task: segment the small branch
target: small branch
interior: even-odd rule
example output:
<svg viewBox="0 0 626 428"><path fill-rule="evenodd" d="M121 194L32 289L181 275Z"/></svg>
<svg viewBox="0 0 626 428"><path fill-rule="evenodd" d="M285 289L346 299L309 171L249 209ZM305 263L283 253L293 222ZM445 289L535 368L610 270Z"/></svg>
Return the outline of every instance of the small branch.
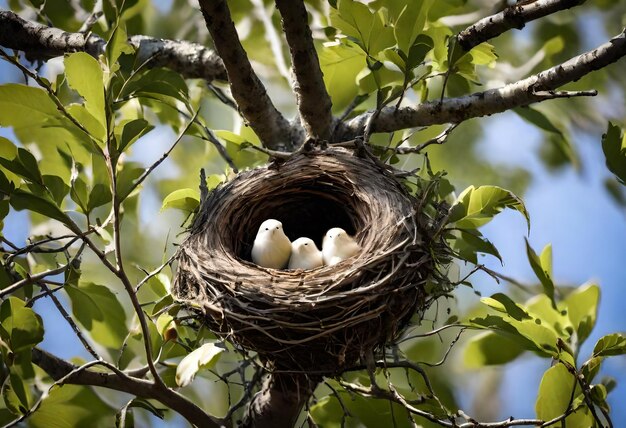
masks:
<svg viewBox="0 0 626 428"><path fill-rule="evenodd" d="M38 23L25 20L14 13L9 11L0 11L0 45L24 52L29 61L44 60L83 50L96 58L105 51L106 41L94 34L76 33L70 33L54 27L48 27ZM167 67L179 73L186 78L201 78L211 82L215 80L227 81L227 76L223 63L215 52L200 45L188 42L153 38L140 35L129 37L128 41L137 51L138 62L142 62L149 59L149 67Z"/></svg>
<svg viewBox="0 0 626 428"><path fill-rule="evenodd" d="M194 113L194 114L190 120L181 132L177 138L167 151L163 153L163 155L142 173L140 177L134 182L127 192L126 196L131 194L133 190L137 188L152 172L155 169L166 159L182 139L191 126L195 121L198 115L199 110Z"/></svg>
<svg viewBox="0 0 626 428"><path fill-rule="evenodd" d="M224 63L227 72L232 94L238 105L240 111L245 119L259 137L265 146L271 149L279 149L287 151L291 151L296 148L300 140L289 123L276 108L267 94L265 88L253 70L237 34L226 0L199 0L201 10L218 52Z"/></svg>
<svg viewBox="0 0 626 428"><path fill-rule="evenodd" d="M403 155L413 153L419 153L427 147L431 145L436 144L440 145L446 142L450 134L459 124L452 124L435 137L417 146L413 147L403 147L389 148L388 150L394 151L397 154Z"/></svg>
<svg viewBox="0 0 626 428"><path fill-rule="evenodd" d="M306 133L306 137L321 140L329 140L332 122L332 103L324 83L318 56L316 52L308 22L308 16L303 0L276 0L276 4L281 14L283 27L291 55L293 67L293 89L296 95L300 118Z"/></svg>
<svg viewBox="0 0 626 428"><path fill-rule="evenodd" d="M542 72L511 84L461 97L426 102L414 107L385 107L374 122L372 132L390 132L413 127L449 123L459 123L469 119L497 113L538 102L563 97L563 92L553 92L565 84L578 80L591 72L602 68L626 56L626 34L625 31L599 47ZM358 116L348 122L339 125L333 137L333 141L347 140L363 134L369 118L373 114L369 112ZM592 96L592 91L569 92L569 96Z"/></svg>
<svg viewBox="0 0 626 428"><path fill-rule="evenodd" d="M148 273L134 288L135 292L138 292L141 287L149 280L153 277L157 275L168 265L173 261L176 256L176 254L174 254L166 261L158 267L151 272Z"/></svg>
<svg viewBox="0 0 626 428"><path fill-rule="evenodd" d="M143 398L155 399L182 415L191 423L198 427L218 428L225 425L222 421L213 418L188 399L176 392L168 388L158 388L152 382L127 376L123 372L107 373L85 370L77 371L77 367L55 356L35 347L32 352L32 361L55 380L63 380L63 384L86 385L97 386L128 393Z"/></svg>
<svg viewBox="0 0 626 428"><path fill-rule="evenodd" d="M466 51L468 51L479 44L496 37L505 32L512 29L522 29L526 23L554 13L574 7L582 4L587 0L536 0L532 1L521 1L511 6L496 14L484 18L459 33L458 38L459 45Z"/></svg>
<svg viewBox="0 0 626 428"><path fill-rule="evenodd" d="M93 348L82 333L74 321L69 314L62 305L58 298L51 291L45 283L41 282L39 284L42 289L46 294L53 302L59 312L67 322L79 340L83 345L86 350L98 361L102 361L103 359Z"/></svg>

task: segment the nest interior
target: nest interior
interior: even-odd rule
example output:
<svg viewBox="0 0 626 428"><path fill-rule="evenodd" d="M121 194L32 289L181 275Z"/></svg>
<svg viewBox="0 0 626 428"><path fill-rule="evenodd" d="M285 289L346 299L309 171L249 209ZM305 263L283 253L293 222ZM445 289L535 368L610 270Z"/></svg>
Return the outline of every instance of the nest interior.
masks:
<svg viewBox="0 0 626 428"><path fill-rule="evenodd" d="M364 352L378 348L394 339L414 314L420 315L435 298L447 291L445 280L436 275L439 255L445 260L446 246L433 238L434 220L423 212L424 201L416 198L388 171L366 157L359 157L349 150L334 148L326 150L295 154L283 163L270 165L242 173L213 191L203 203L187 238L181 246L177 257L178 265L173 291L177 299L201 311L210 328L237 345L256 352L275 369L329 374L338 372L354 364ZM362 248L359 254L334 266L326 266L311 270L277 270L260 267L250 261L251 247L260 223L269 218L280 219L290 240L306 235L320 246L323 236L330 227L341 227L355 236Z"/></svg>

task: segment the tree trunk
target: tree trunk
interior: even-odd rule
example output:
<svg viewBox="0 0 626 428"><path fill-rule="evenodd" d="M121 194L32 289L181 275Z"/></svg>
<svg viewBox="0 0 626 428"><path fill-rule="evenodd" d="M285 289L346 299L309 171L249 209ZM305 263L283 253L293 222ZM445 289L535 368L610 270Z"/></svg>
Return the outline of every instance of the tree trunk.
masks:
<svg viewBox="0 0 626 428"><path fill-rule="evenodd" d="M249 405L242 424L241 428L293 428L304 405L314 391L317 384L320 380L319 378L312 378L303 374L286 374L277 373L268 375L265 379L261 390L254 396Z"/></svg>

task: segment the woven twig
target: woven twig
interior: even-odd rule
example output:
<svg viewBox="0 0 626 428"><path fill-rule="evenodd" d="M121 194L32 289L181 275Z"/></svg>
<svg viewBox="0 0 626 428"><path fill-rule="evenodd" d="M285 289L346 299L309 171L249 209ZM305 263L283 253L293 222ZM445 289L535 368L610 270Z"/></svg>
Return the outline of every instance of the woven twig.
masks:
<svg viewBox="0 0 626 428"><path fill-rule="evenodd" d="M438 258L446 259L447 248L440 238L433 240L434 220L417 209L431 204L412 196L394 176L368 158L359 157L346 149L334 148L323 151L296 154L284 162L241 173L231 181L215 189L203 203L186 240L181 246L177 257L179 265L174 285L174 294L179 300L202 310L211 329L244 348L255 351L277 369L335 373L355 363L364 352L381 347L395 338L413 315L422 313L435 298L449 290L447 280L437 274ZM330 227L341 227L355 235L362 248L358 255L336 265L305 271L276 270L260 267L250 262L251 245L259 225L268 217L282 221L286 234L293 240L301 236L311 237L320 246L323 235Z"/></svg>

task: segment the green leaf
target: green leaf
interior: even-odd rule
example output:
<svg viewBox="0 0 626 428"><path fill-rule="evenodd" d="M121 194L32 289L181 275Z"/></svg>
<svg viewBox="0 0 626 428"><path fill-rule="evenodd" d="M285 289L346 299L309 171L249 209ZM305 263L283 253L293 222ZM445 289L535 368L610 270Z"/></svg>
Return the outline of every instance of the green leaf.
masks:
<svg viewBox="0 0 626 428"><path fill-rule="evenodd" d="M72 311L77 320L91 335L96 341L104 346L111 348L119 347L128 332L128 328L126 324L126 316L122 306L113 292L105 286L92 283L79 283L78 286L68 286L64 288L70 299L72 306Z"/></svg>
<svg viewBox="0 0 626 428"><path fill-rule="evenodd" d="M481 298L481 302L498 311L506 314L517 321L521 321L525 319L532 319L529 315L521 306L517 304L506 295L502 293L497 293L488 298Z"/></svg>
<svg viewBox="0 0 626 428"><path fill-rule="evenodd" d="M492 332L485 332L476 336L469 340L464 350L463 359L466 367L475 369L490 365L502 365L514 360L525 351L525 348L518 343L503 336Z"/></svg>
<svg viewBox="0 0 626 428"><path fill-rule="evenodd" d="M325 86L327 87L333 103L333 111L340 111L356 98L358 94L358 88L355 84L357 75L366 66L366 56L364 52L351 43L325 43L320 53L320 66L322 70Z"/></svg>
<svg viewBox="0 0 626 428"><path fill-rule="evenodd" d="M112 202L112 196L110 190L108 186L100 183L96 183L89 195L89 200L87 206L87 210L90 211L98 207L106 204Z"/></svg>
<svg viewBox="0 0 626 428"><path fill-rule="evenodd" d="M38 163L35 157L27 150L23 148L18 148L17 157L24 168L29 173L31 181L36 183L43 184L43 181L41 173L39 169Z"/></svg>
<svg viewBox="0 0 626 428"><path fill-rule="evenodd" d="M63 200L68 193L70 189L65 183L61 177L54 175L43 175L43 181L46 187L49 191L51 195L54 202L59 206L61 206Z"/></svg>
<svg viewBox="0 0 626 428"><path fill-rule="evenodd" d="M65 72L69 86L78 92L85 101L85 109L99 122L103 129L106 129L106 120L103 78L103 73L100 65L98 61L88 54L84 52L76 52L64 58Z"/></svg>
<svg viewBox="0 0 626 428"><path fill-rule="evenodd" d="M127 35L124 22L119 22L112 33L106 46L106 51L107 63L109 67L110 73L114 73L119 70L120 67L118 62L117 62L121 54L131 54L134 52L134 48L128 44Z"/></svg>
<svg viewBox="0 0 626 428"><path fill-rule="evenodd" d="M385 24L381 11L374 12L365 5L357 1L351 0L339 0L337 3L337 10L332 10L330 16L332 25L340 30L359 46L369 55L373 57L385 49L395 45L395 38L393 33L393 29Z"/></svg>
<svg viewBox="0 0 626 428"><path fill-rule="evenodd" d="M17 128L35 126L40 126L50 119L59 117L59 113L56 106L44 89L18 84L6 84L0 86L0 126L8 127L12 126Z"/></svg>
<svg viewBox="0 0 626 428"><path fill-rule="evenodd" d="M480 253L494 255L502 264L502 259L499 252L495 246L488 240L476 229L459 229L459 236L454 238L452 247L458 254L463 259L472 263L478 263L478 254Z"/></svg>
<svg viewBox="0 0 626 428"><path fill-rule="evenodd" d="M21 299L11 296L0 304L0 336L9 346L11 350L15 353L25 350L29 350L43 340L44 329L41 317L31 309L25 306L25 303Z"/></svg>
<svg viewBox="0 0 626 428"><path fill-rule="evenodd" d="M116 410L100 398L96 392L90 387L71 385L66 384L60 387L53 387L49 394L38 409L29 418L29 427L38 428L67 428L90 427L114 427L114 419Z"/></svg>
<svg viewBox="0 0 626 428"><path fill-rule="evenodd" d="M139 163L130 162L125 164L123 169L118 173L117 180L117 189L118 197L123 200L130 196L131 190L136 189L135 184L136 180L142 175L145 170L146 169L138 164Z"/></svg>
<svg viewBox="0 0 626 428"><path fill-rule="evenodd" d="M514 209L523 214L527 221L528 226L530 229L530 218L523 201L511 192L505 189L495 186L481 186L477 188L470 186L461 193L452 207L450 213L449 221L454 224L459 228L477 228L487 223L492 220L494 216L506 208Z"/></svg>
<svg viewBox="0 0 626 428"><path fill-rule="evenodd" d="M589 336L596 323L597 313L600 296L600 288L595 284L587 284L579 287L567 296L563 303L566 305L568 317L577 333L578 341L580 346Z"/></svg>
<svg viewBox="0 0 626 428"><path fill-rule="evenodd" d="M176 383L182 387L189 385L193 380L197 372L202 369L212 367L217 363L219 356L225 349L218 347L213 343L206 343L183 358L178 365L176 372Z"/></svg>
<svg viewBox="0 0 626 428"><path fill-rule="evenodd" d="M597 341L593 353L594 357L607 356L613 356L626 354L626 336L621 333L615 333L604 336Z"/></svg>
<svg viewBox="0 0 626 428"><path fill-rule="evenodd" d="M128 148L140 138L144 135L151 131L155 127L148 123L145 119L140 118L131 121L124 124L120 143L118 148L119 152L122 152Z"/></svg>
<svg viewBox="0 0 626 428"><path fill-rule="evenodd" d="M71 199L79 206L82 212L86 214L89 213L88 205L89 191L88 187L84 180L78 175L72 182L71 190L70 195Z"/></svg>
<svg viewBox="0 0 626 428"><path fill-rule="evenodd" d="M24 415L30 407L28 401L28 399L24 400L21 392L25 390L26 388L22 379L18 376L9 376L9 379L2 384L2 394L4 403L7 409L14 415Z"/></svg>
<svg viewBox="0 0 626 428"><path fill-rule="evenodd" d="M152 68L143 73L136 74L133 79L127 82L122 93L120 93L119 98L136 97L145 97L158 100L174 107L176 107L175 103L171 103L167 98L171 97L182 102L188 106L189 100L187 84L180 74L168 69L162 68Z"/></svg>
<svg viewBox="0 0 626 428"><path fill-rule="evenodd" d="M542 284L545 294L549 297L552 302L554 307L556 308L555 295L555 287L552 278L551 244L546 245L543 250L540 258L532 248L527 239L526 241L527 257L532 268L535 274Z"/></svg>
<svg viewBox="0 0 626 428"><path fill-rule="evenodd" d="M199 205L200 200L199 191L194 189L185 188L177 190L167 195L162 204L161 211L170 208L175 208L187 212L194 212Z"/></svg>
<svg viewBox="0 0 626 428"><path fill-rule="evenodd" d="M543 420L550 420L562 414L567 410L574 385L576 380L563 364L559 363L548 369L544 374L541 381L535 406L537 418Z"/></svg>
<svg viewBox="0 0 626 428"><path fill-rule="evenodd" d="M608 168L618 179L622 185L626 185L626 135L623 135L619 127L609 122L607 132L603 135L602 142L602 146L606 160L606 164Z"/></svg>

